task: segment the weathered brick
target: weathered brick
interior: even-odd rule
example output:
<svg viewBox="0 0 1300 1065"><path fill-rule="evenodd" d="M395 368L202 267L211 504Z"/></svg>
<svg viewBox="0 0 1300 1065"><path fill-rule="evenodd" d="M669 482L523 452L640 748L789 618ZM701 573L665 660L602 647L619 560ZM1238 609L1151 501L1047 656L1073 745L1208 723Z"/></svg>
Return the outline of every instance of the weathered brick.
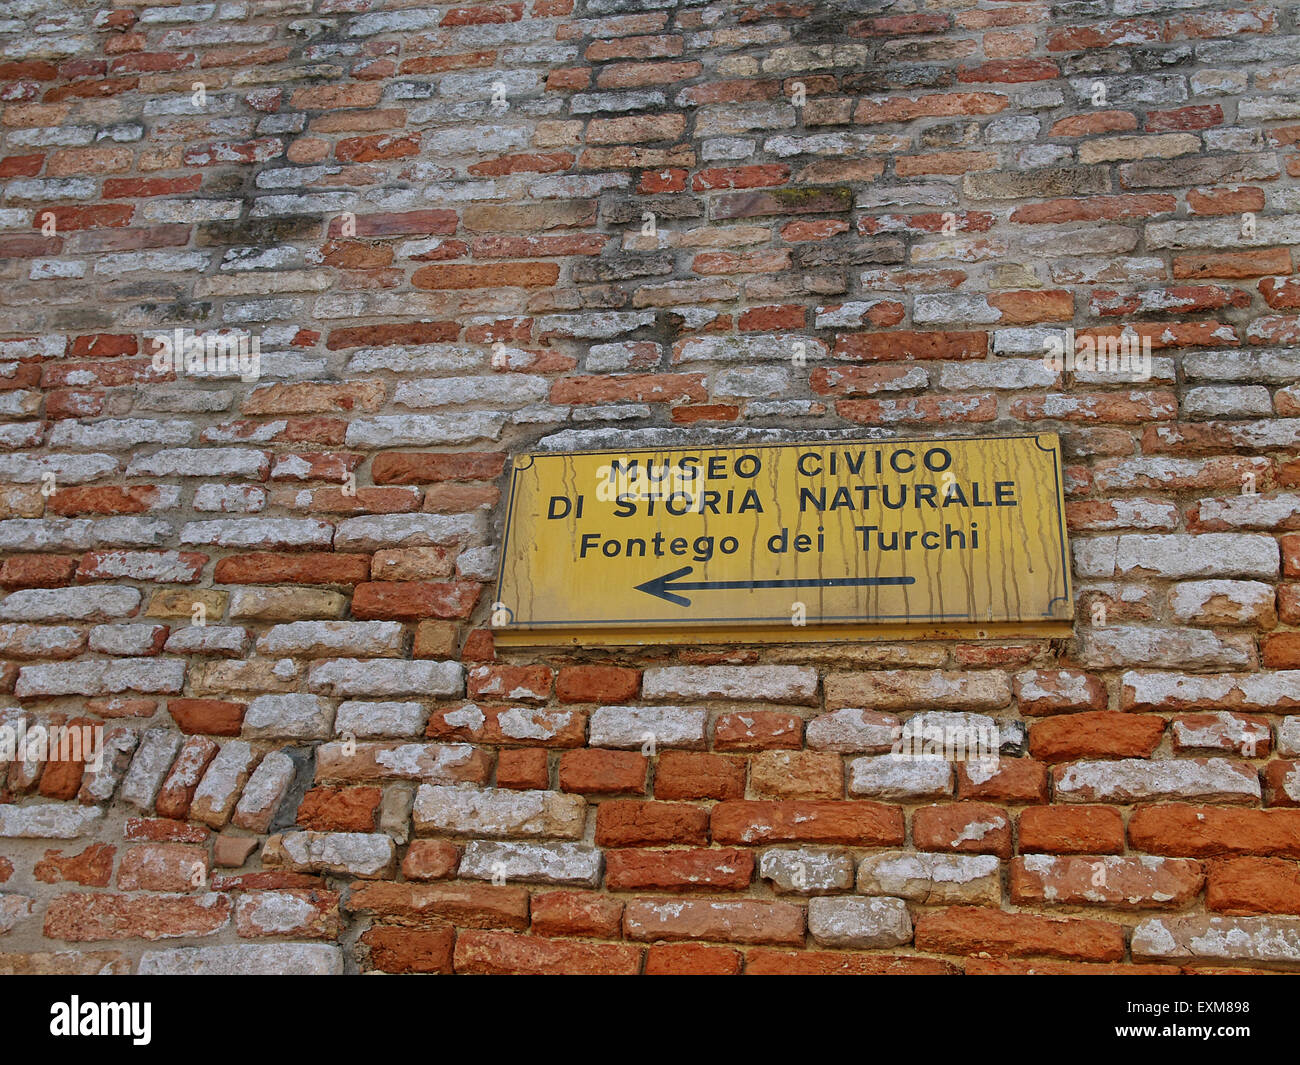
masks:
<svg viewBox="0 0 1300 1065"><path fill-rule="evenodd" d="M457 973L506 974L634 975L640 971L641 951L637 946L619 944L596 944L488 931L468 931L457 936L455 952L455 969Z"/></svg>
<svg viewBox="0 0 1300 1065"><path fill-rule="evenodd" d="M1180 908L1193 900L1199 893L1205 880L1200 863L1188 860L1144 856L1092 858L1031 855L1015 859L1011 864L1010 890L1012 901L1022 905L1049 903L1067 905L1098 905L1135 908Z"/></svg>
<svg viewBox="0 0 1300 1065"><path fill-rule="evenodd" d="M1046 917L1030 914L1013 914L980 907L953 907L946 910L926 912L917 920L915 939L917 949L956 954L984 953L996 957L1025 957L1042 956L1087 961L1117 961L1123 957L1125 948L1123 930L1117 925L1099 921Z"/></svg>

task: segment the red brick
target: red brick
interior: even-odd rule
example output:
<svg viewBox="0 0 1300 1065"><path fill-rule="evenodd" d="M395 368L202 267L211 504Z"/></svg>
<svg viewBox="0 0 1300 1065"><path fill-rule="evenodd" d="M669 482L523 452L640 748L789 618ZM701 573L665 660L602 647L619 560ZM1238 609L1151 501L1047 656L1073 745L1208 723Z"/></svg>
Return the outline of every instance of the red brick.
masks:
<svg viewBox="0 0 1300 1065"><path fill-rule="evenodd" d="M649 763L645 757L637 752L585 749L568 751L561 756L559 767L559 785L562 791L592 794L645 794Z"/></svg>
<svg viewBox="0 0 1300 1065"><path fill-rule="evenodd" d="M457 937L455 952L455 969L457 973L501 974L614 975L637 975L641 964L641 948L622 944L594 944L511 934L503 932L467 931Z"/></svg>
<svg viewBox="0 0 1300 1065"><path fill-rule="evenodd" d="M1123 194L1119 195L1103 195L1081 198L1060 198L1018 207L1012 211L1011 220L1023 224L1111 220L1149 217L1154 214L1169 213L1178 209L1175 196L1164 194Z"/></svg>
<svg viewBox="0 0 1300 1065"><path fill-rule="evenodd" d="M1224 115L1222 107L1216 104L1209 105L1194 105L1167 111L1149 111L1146 116L1145 128L1149 132L1157 132L1205 129L1224 124Z"/></svg>
<svg viewBox="0 0 1300 1065"><path fill-rule="evenodd" d="M556 696L563 703L587 703L618 704L634 699L639 689L641 673L638 669L613 666L567 666L560 669L556 682Z"/></svg>
<svg viewBox="0 0 1300 1065"><path fill-rule="evenodd" d="M678 168L667 168L660 170L643 172L638 187L637 191L643 194L650 194L666 192L679 192L684 191L688 172L684 169Z"/></svg>
<svg viewBox="0 0 1300 1065"><path fill-rule="evenodd" d="M1035 722L1029 727L1030 751L1035 758L1052 763L1088 758L1148 758L1160 743L1164 730L1164 720L1158 717L1106 711L1069 714Z"/></svg>
<svg viewBox="0 0 1300 1065"><path fill-rule="evenodd" d="M570 748L583 746L586 741L586 713L555 708L508 705L475 704L483 716L479 725L467 724L461 706L437 708L431 713L425 733L430 739L445 739L494 744L516 743L529 746ZM517 721L521 717L535 725L529 737L520 736ZM508 733L501 723L502 715L507 715Z"/></svg>
<svg viewBox="0 0 1300 1065"><path fill-rule="evenodd" d="M361 942L368 948L371 967L382 972L393 973L426 973L449 974L453 972L453 954L455 939L455 931L452 925L435 921L417 928L396 927L382 924L374 925L361 935Z"/></svg>
<svg viewBox="0 0 1300 1065"><path fill-rule="evenodd" d="M730 849L709 849L705 850L611 850L606 852L606 886L613 891L629 890L682 891L700 889L720 891L745 890L753 879L754 857L750 851Z"/></svg>
<svg viewBox="0 0 1300 1065"><path fill-rule="evenodd" d="M918 808L913 814L912 837L914 846L921 851L949 851L967 853L994 854L1005 859L1011 855L1011 817L1002 808L982 803L964 802L955 804L935 805Z"/></svg>
<svg viewBox="0 0 1300 1065"><path fill-rule="evenodd" d="M1266 635L1261 639L1261 662L1266 668L1279 669L1293 669L1300 668L1300 632L1285 632Z"/></svg>
<svg viewBox="0 0 1300 1065"><path fill-rule="evenodd" d="M1284 576L1291 577L1300 576L1300 534L1290 534L1280 537L1279 541L1282 553L1283 569Z"/></svg>
<svg viewBox="0 0 1300 1065"><path fill-rule="evenodd" d="M687 804L623 799L602 802L597 808L595 843L602 847L675 844L691 844L704 845L708 844L709 812L703 808Z"/></svg>
<svg viewBox="0 0 1300 1065"><path fill-rule="evenodd" d="M1127 111L1097 111L1084 114L1069 114L1064 118L1059 118L1048 132L1049 137L1085 137L1089 134L1098 133L1126 133L1126 131L1138 129L1138 115Z"/></svg>
<svg viewBox="0 0 1300 1065"><path fill-rule="evenodd" d="M372 465L372 477L376 484L419 484L452 480L493 480L502 473L506 455L502 452L427 453L384 452L375 456Z"/></svg>
<svg viewBox="0 0 1300 1065"><path fill-rule="evenodd" d="M1294 862L1278 858L1247 857L1212 861L1207 865L1206 909L1232 915L1277 914L1300 914L1300 870Z"/></svg>
<svg viewBox="0 0 1300 1065"><path fill-rule="evenodd" d="M610 939L619 939L624 905L622 901L601 894L567 891L553 891L534 895L531 902L532 932L541 936L585 936Z"/></svg>
<svg viewBox="0 0 1300 1065"><path fill-rule="evenodd" d="M84 206L49 206L38 209L34 214L33 227L40 229L47 212L53 214L56 229L59 233L107 227L123 227L129 224L135 209L132 204L96 204Z"/></svg>
<svg viewBox="0 0 1300 1065"><path fill-rule="evenodd" d="M1060 70L1055 63L1042 59L1017 59L1015 60L991 61L972 67L959 68L957 72L958 81L968 83L1005 83L1012 84L1039 81L1052 80L1060 76Z"/></svg>
<svg viewBox="0 0 1300 1065"><path fill-rule="evenodd" d="M714 842L721 844L759 844L793 842L853 844L859 846L882 846L901 845L904 840L903 814L901 808L863 801L722 801L711 809L711 828Z"/></svg>
<svg viewBox="0 0 1300 1065"><path fill-rule="evenodd" d="M330 584L353 585L365 582L370 578L371 557L364 554L343 554L321 553L283 554L271 552L258 552L249 554L229 556L216 561L213 580L217 584Z"/></svg>
<svg viewBox="0 0 1300 1065"><path fill-rule="evenodd" d="M334 328L329 334L326 347L330 350L369 346L416 345L450 341L457 338L461 328L454 322L419 322L406 324L377 325ZM358 236L362 234L358 224Z"/></svg>
<svg viewBox="0 0 1300 1065"><path fill-rule="evenodd" d="M573 166L574 157L571 153L559 152L557 153L527 153L500 157L496 159L475 164L468 168L469 173L479 176L503 176L518 173L549 173L566 171Z"/></svg>
<svg viewBox="0 0 1300 1065"><path fill-rule="evenodd" d="M460 853L456 846L450 842L437 840L412 840L402 861L401 869L403 877L409 880L438 880L454 876L460 860Z"/></svg>
<svg viewBox="0 0 1300 1065"><path fill-rule="evenodd" d="M1265 766L1262 775L1263 794L1265 805L1271 807L1300 807L1300 799L1292 796L1295 791L1295 781L1300 778L1300 760L1288 759L1277 759L1269 761Z"/></svg>
<svg viewBox="0 0 1300 1065"><path fill-rule="evenodd" d="M44 857L36 863L33 872L35 879L43 883L73 882L88 887L107 887L110 883L116 851L115 847L102 843L92 843L79 852L72 854L53 849L44 851ZM0 881L6 878L0 875Z"/></svg>
<svg viewBox="0 0 1300 1065"><path fill-rule="evenodd" d="M805 950L801 951L781 951L769 949L759 949L746 952L745 975L877 975L884 976L907 975L952 975L958 972L955 966L943 960L916 957L834 951Z"/></svg>
<svg viewBox="0 0 1300 1065"><path fill-rule="evenodd" d="M416 621L430 617L445 618L467 618L471 613L480 593L480 585L470 582L368 582L356 584L352 604L352 614L356 619Z"/></svg>
<svg viewBox="0 0 1300 1065"><path fill-rule="evenodd" d="M1126 857L1103 864L1094 858L1074 857L1047 858L1035 856L1029 859L1017 858L1010 865L1009 891L1012 902L1022 906L1041 906L1047 903L1078 906L1101 905L1123 909L1183 908L1198 898L1205 879L1200 863L1184 859L1152 859L1148 857Z"/></svg>
<svg viewBox="0 0 1300 1065"><path fill-rule="evenodd" d="M150 511L160 496L158 486L138 485L134 486L92 486L62 488L52 494L47 503L47 509L64 516L75 516L83 514L138 514Z"/></svg>
<svg viewBox="0 0 1300 1065"><path fill-rule="evenodd" d="M1019 847L1022 852L1039 852L1065 854L1120 854L1124 848L1124 827L1122 815L1117 808L1102 806L1037 806L1025 809L1020 816L1018 826Z"/></svg>
<svg viewBox="0 0 1300 1065"><path fill-rule="evenodd" d="M46 798L68 800L76 797L80 787L87 760L90 756L93 745L93 738L90 747L82 746L80 750L73 746L64 747L61 742L56 752L55 745L51 744L49 758L41 775L38 790L40 795ZM94 719L83 717L61 720L62 715L52 715L49 723L64 725L79 737L87 737L87 730L99 724ZM56 753L72 755L67 759L55 757ZM69 744L79 741L70 739Z"/></svg>
<svg viewBox="0 0 1300 1065"><path fill-rule="evenodd" d="M799 715L774 711L754 711L726 714L718 718L715 726L714 745L716 750L749 750L798 749L802 746L803 720Z"/></svg>
<svg viewBox="0 0 1300 1065"><path fill-rule="evenodd" d="M45 159L45 155L39 154L29 155L12 155L0 159L0 177L6 178L15 177L29 177L37 175L40 171Z"/></svg>
<svg viewBox="0 0 1300 1065"><path fill-rule="evenodd" d="M980 767L973 773L966 763L957 763L958 794L963 799L981 799L1005 803L1027 803L1046 802L1048 795L1048 771L1046 765L1029 758L1003 758L998 759L996 768L990 776L986 767Z"/></svg>
<svg viewBox="0 0 1300 1065"><path fill-rule="evenodd" d="M168 711L182 731L188 734L199 734L217 736L239 736L246 708L245 703L207 698L169 698L167 705Z"/></svg>
<svg viewBox="0 0 1300 1065"><path fill-rule="evenodd" d="M739 416L740 410L738 406L726 404L673 407L671 417L674 424L688 425L709 422L726 422L735 421Z"/></svg>
<svg viewBox="0 0 1300 1065"><path fill-rule="evenodd" d="M736 975L740 973L743 957L739 951L730 948L694 943L677 943L673 944L653 944L647 951L644 971L646 975Z"/></svg>
<svg viewBox="0 0 1300 1065"><path fill-rule="evenodd" d="M493 665L473 667L469 672L467 680L467 693L472 698L488 697L513 702L545 702L549 698L553 677L552 669L545 666L515 666Z"/></svg>
<svg viewBox="0 0 1300 1065"><path fill-rule="evenodd" d="M201 826L164 818L128 818L124 827L124 839L133 842L164 842L205 843L211 835L208 829Z"/></svg>
<svg viewBox="0 0 1300 1065"><path fill-rule="evenodd" d="M695 191L764 187L784 184L789 179L790 168L781 163L749 166L709 168L698 171L692 179L692 186Z"/></svg>
<svg viewBox="0 0 1300 1065"><path fill-rule="evenodd" d="M521 790L546 790L549 786L549 773L547 752L544 748L502 750L498 753L497 766L497 787Z"/></svg>
<svg viewBox="0 0 1300 1065"><path fill-rule="evenodd" d="M743 312L736 320L737 330L744 332L764 332L778 330L800 330L806 327L807 312L804 307L796 305L783 305L751 308ZM873 319L873 324L880 325L895 324L887 321L877 321Z"/></svg>
<svg viewBox="0 0 1300 1065"><path fill-rule="evenodd" d="M44 934L49 938L72 942L102 940L143 939L151 942L166 937L189 936L198 937L212 935L230 922L231 900L225 895L192 895L106 894L64 894L53 899L47 908L44 923Z"/></svg>
<svg viewBox="0 0 1300 1065"><path fill-rule="evenodd" d="M1128 830L1130 848L1160 855L1196 857L1214 857L1236 855L1257 855L1300 858L1300 810L1277 809L1269 810L1230 809L1175 803L1137 807L1130 816Z"/></svg>
<svg viewBox="0 0 1300 1065"><path fill-rule="evenodd" d="M704 753L676 751L665 751L660 754L655 768L654 787L655 797L659 799L707 799L722 800L743 798L745 790L745 764L743 759Z"/></svg>
<svg viewBox="0 0 1300 1065"><path fill-rule="evenodd" d="M336 143L334 150L335 157L342 162L367 162L402 158L419 154L420 148L420 139L418 135L378 134L380 135L362 136L342 139Z"/></svg>
<svg viewBox="0 0 1300 1065"><path fill-rule="evenodd" d="M208 852L206 846L170 842L143 844L127 848L122 857L117 876L117 887L122 890L141 890L183 893L206 887L208 872Z"/></svg>
<svg viewBox="0 0 1300 1065"><path fill-rule="evenodd" d="M1290 273L1292 269L1290 252L1283 248L1221 253L1196 253L1173 256L1173 278L1215 278L1238 279Z"/></svg>
<svg viewBox="0 0 1300 1065"><path fill-rule="evenodd" d="M355 787L315 787L306 792L298 809L296 823L303 829L327 832L375 832L378 822L379 808L383 793L380 787L359 786Z"/></svg>
<svg viewBox="0 0 1300 1065"><path fill-rule="evenodd" d="M629 940L674 941L704 939L745 944L786 945L803 945L805 932L804 912L801 907L788 903L739 898L733 899L639 898L629 902L624 910L624 933Z"/></svg>
<svg viewBox="0 0 1300 1065"><path fill-rule="evenodd" d="M1114 393L1082 393L1062 394L1013 400L1011 406L1013 417L1029 421L1043 419L1094 423L1135 424L1174 418L1177 408L1177 399L1172 392L1133 390Z"/></svg>
<svg viewBox="0 0 1300 1065"><path fill-rule="evenodd" d="M987 356L988 334L984 332L896 332L841 334L837 337L833 353L837 358L856 359L867 361L902 361L940 359L983 359Z"/></svg>
<svg viewBox="0 0 1300 1065"><path fill-rule="evenodd" d="M551 263L527 263L513 262L494 264L439 264L422 267L411 276L411 284L418 288L437 289L472 289L498 287L546 287L555 283L559 275L559 265Z"/></svg>
<svg viewBox="0 0 1300 1065"><path fill-rule="evenodd" d="M919 950L956 955L984 954L996 957L1028 957L1041 956L1082 961L1119 961L1126 951L1122 926L1102 921L1044 917L1030 914L1004 912L976 907L953 907L948 909L923 913L916 922L915 943Z"/></svg>
<svg viewBox="0 0 1300 1065"><path fill-rule="evenodd" d="M78 560L67 556L48 555L11 556L0 564L0 586L8 589L31 588L49 588L71 585Z"/></svg>
<svg viewBox="0 0 1300 1065"><path fill-rule="evenodd" d="M179 753L169 773L163 782L155 801L155 808L159 816L180 819L186 815L205 769L219 751L219 745L214 741L203 736L192 735L183 742Z"/></svg>
<svg viewBox="0 0 1300 1065"><path fill-rule="evenodd" d="M526 928L528 924L528 892L521 887L463 883L439 884L421 884L369 881L357 883L352 889L346 907L353 912L372 913L392 923L423 925L432 917L446 919L463 928Z"/></svg>
<svg viewBox="0 0 1300 1065"><path fill-rule="evenodd" d="M853 121L860 124L904 122L923 117L943 117L993 114L1004 110L1010 103L1009 98L1001 94L982 92L962 92L929 94L911 98L895 97L882 101L866 98L859 103L853 115Z"/></svg>

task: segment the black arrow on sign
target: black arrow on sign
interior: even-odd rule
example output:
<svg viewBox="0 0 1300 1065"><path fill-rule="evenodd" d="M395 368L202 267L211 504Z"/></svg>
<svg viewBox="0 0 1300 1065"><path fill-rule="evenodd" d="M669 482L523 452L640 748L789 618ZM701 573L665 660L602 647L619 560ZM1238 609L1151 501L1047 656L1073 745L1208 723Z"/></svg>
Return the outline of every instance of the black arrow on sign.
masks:
<svg viewBox="0 0 1300 1065"><path fill-rule="evenodd" d="M683 607L689 606L692 601L676 592L691 590L715 590L729 589L750 590L770 588L877 586L891 585L909 585L915 583L916 578L908 576L885 577L804 578L788 579L721 581L684 581L677 579L693 572L693 567L686 566L636 586L636 589Z"/></svg>

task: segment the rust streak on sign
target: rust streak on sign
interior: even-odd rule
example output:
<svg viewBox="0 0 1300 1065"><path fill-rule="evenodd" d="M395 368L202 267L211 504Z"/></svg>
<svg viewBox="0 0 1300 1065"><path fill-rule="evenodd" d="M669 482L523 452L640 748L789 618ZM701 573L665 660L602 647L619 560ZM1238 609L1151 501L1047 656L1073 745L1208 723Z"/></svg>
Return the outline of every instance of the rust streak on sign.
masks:
<svg viewBox="0 0 1300 1065"><path fill-rule="evenodd" d="M869 636L1061 634L1073 615L1059 439L1049 432L978 438L853 441L519 455L513 467L493 626L506 643L639 643L697 641L828 640Z"/></svg>

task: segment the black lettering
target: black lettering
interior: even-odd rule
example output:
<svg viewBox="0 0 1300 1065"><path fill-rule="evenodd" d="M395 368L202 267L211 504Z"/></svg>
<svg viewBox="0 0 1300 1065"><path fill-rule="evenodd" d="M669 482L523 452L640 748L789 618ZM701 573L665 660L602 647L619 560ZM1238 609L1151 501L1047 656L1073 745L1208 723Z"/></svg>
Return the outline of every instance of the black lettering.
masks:
<svg viewBox="0 0 1300 1065"><path fill-rule="evenodd" d="M819 512L824 511L826 507L826 489L822 487L815 490L804 487L800 487L799 509L801 513L806 512L808 503L812 504Z"/></svg>
<svg viewBox="0 0 1300 1065"><path fill-rule="evenodd" d="M890 459L890 465L893 470L898 473L907 473L915 470L915 454L909 449L902 449L891 453ZM899 460L900 456L905 456L913 460L910 465L904 466L899 466Z"/></svg>
<svg viewBox="0 0 1300 1065"><path fill-rule="evenodd" d="M952 457L950 452L943 448L933 448L924 453L923 462L927 470L931 472L942 472L951 466ZM938 456L943 460L941 465L932 463L932 456Z"/></svg>

